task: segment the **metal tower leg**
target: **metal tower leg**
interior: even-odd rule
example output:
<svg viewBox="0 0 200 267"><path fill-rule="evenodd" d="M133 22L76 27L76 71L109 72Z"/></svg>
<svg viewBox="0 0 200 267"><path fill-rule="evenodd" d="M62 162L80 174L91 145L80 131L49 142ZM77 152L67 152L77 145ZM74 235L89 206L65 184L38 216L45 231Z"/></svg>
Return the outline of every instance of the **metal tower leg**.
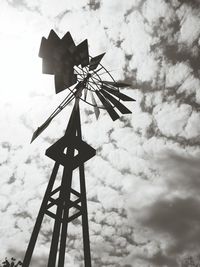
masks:
<svg viewBox="0 0 200 267"><path fill-rule="evenodd" d="M79 166L80 184L80 191L82 199L82 210L83 208L82 217L82 228L83 238L84 256L84 262L86 267L91 267L91 259L90 248L89 231L88 216L87 205L86 188L85 181L85 177L84 164L83 164ZM80 118L80 112L78 112L77 121L78 119L77 128L77 134L80 139L82 139L81 125Z"/></svg>
<svg viewBox="0 0 200 267"><path fill-rule="evenodd" d="M56 176L58 171L59 165L58 163L55 163L50 180L45 193L40 209L37 217L33 231L30 239L28 247L26 251L22 266L24 267L28 267L30 263L33 252L37 239L41 226L43 219L47 206L48 201L51 194L52 189L55 181Z"/></svg>
<svg viewBox="0 0 200 267"><path fill-rule="evenodd" d="M64 202L63 209L63 219L61 232L60 249L59 254L58 267L62 267L64 266L65 254L66 246L67 230L69 214L70 202L70 196L71 190L72 178L73 170L69 168L68 168L66 172L66 193L65 191L66 201ZM68 152L70 156L74 156L74 149L68 149L67 153Z"/></svg>
<svg viewBox="0 0 200 267"><path fill-rule="evenodd" d="M83 165L79 167L80 179L80 184L82 200L82 206L83 210L82 215L82 229L83 237L84 255L84 259L85 267L91 267L91 260L90 249L89 230L88 219L87 204L86 193L85 180L84 165Z"/></svg>

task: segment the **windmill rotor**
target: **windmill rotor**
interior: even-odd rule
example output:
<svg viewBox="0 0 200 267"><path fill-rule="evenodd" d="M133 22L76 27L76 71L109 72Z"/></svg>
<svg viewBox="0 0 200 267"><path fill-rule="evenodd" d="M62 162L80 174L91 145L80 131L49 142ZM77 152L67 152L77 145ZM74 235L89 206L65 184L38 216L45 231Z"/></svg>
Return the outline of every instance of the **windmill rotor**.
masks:
<svg viewBox="0 0 200 267"><path fill-rule="evenodd" d="M61 38L56 34L54 30L51 30L49 34L48 38L42 37L41 43L38 56L42 58L42 73L47 74L54 75L55 90L56 94L68 89L69 92L67 96L48 118L34 133L31 142L41 134L49 125L54 117L55 117L74 99L79 99L93 107L96 118L98 119L101 109L105 109L113 121L117 120L121 116L117 113L128 114L132 112L122 104L122 101L135 101L134 99L120 92L120 88L128 87L131 85L120 82L116 82L110 72L100 63L105 54L105 52L92 58L89 54L88 43L87 39L76 45L69 31Z"/></svg>

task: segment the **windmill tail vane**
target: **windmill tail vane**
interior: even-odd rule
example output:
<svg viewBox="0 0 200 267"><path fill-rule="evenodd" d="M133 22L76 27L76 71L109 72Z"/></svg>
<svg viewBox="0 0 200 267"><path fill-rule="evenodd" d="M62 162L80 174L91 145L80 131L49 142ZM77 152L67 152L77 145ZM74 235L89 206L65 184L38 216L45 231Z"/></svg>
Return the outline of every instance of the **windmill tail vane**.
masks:
<svg viewBox="0 0 200 267"><path fill-rule="evenodd" d="M68 226L69 223L81 219L83 238L84 261L85 267L91 267L92 265L90 250L89 231L85 178L84 163L96 155L96 150L82 140L81 123L79 103L80 100L93 107L97 120L102 109L106 110L111 119L114 121L121 117L118 113L125 114L130 114L131 112L121 101L136 101L123 93L118 89L131 86L122 82L116 82L112 76L102 64L100 63L105 53L93 57L89 56L88 45L87 39L76 45L69 31L61 39L52 29L49 34L48 38L42 37L39 54L42 59L42 70L44 74L54 75L55 90L56 94L68 89L68 94L60 104L45 121L33 134L31 143L48 127L53 119L71 102L75 99L75 101L67 127L65 134L56 142L46 150L46 155L55 162L41 205L26 252L23 263L23 267L29 267L38 236L41 228L44 216L50 217L54 222L48 260L47 267L63 267L65 263L66 245ZM73 172L78 169L79 176L79 189L73 188ZM59 181L60 185L54 181L56 180L60 166L62 169L62 176ZM78 154L74 153L78 150Z"/></svg>

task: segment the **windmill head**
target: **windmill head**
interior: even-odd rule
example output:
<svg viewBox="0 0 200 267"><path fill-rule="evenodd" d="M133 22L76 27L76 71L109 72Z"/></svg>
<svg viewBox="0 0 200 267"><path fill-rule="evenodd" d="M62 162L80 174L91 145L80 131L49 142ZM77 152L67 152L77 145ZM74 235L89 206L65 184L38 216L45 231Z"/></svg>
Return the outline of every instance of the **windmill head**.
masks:
<svg viewBox="0 0 200 267"><path fill-rule="evenodd" d="M47 39L44 37L42 38L39 53L39 57L41 57L43 61L42 64L42 70L44 74L54 75L55 83L55 87L56 93L58 93L73 85L77 83L77 76L74 72L74 67L80 65L83 67L89 66L90 69L95 69L100 62L104 54L94 58L90 61L88 49L88 43L87 39L76 46L69 31L60 39L56 33L52 30L51 30Z"/></svg>
<svg viewBox="0 0 200 267"><path fill-rule="evenodd" d="M49 34L48 38L42 37L41 43L38 56L42 58L42 70L44 74L54 75L55 87L56 94L68 88L70 92L69 94L42 125L33 133L32 141L37 137L48 127L52 120L54 118L75 98L77 104L80 99L93 107L97 120L100 113L100 109L105 109L113 121L117 120L121 116L117 113L127 114L132 113L121 101L135 101L134 99L120 92L119 88L131 86L130 85L122 82L116 82L112 76L100 62L106 53L103 53L94 57L89 56L88 45L87 39L76 45L69 31L61 38L56 34L54 30L51 30ZM103 70L109 80L102 79L102 74L100 70ZM82 92L84 92L84 97L82 96ZM90 100L87 99L89 94Z"/></svg>

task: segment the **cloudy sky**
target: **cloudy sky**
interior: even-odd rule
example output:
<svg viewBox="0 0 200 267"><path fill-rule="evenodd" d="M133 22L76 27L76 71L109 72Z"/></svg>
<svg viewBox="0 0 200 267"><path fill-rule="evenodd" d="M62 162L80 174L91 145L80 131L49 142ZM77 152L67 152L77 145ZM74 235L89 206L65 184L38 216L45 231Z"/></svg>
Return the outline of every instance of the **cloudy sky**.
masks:
<svg viewBox="0 0 200 267"><path fill-rule="evenodd" d="M66 92L55 95L53 77L41 73L41 59L37 57L41 36L47 36L52 27L61 37L69 30L76 43L88 38L90 53L93 56L106 52L102 62L117 80L123 80L132 84L131 88L123 89L125 93L137 100L126 105L134 112L113 123L106 113L102 113L98 121L88 107L81 103L82 126L83 138L97 150L97 155L86 164L86 173L91 249L94 267L179 267L190 256L197 257L199 253L200 239L200 167L200 113L200 85L199 72L200 52L200 0L194 0L95 0L91 1L87 0L0 0L0 66L1 74L0 93L0 219L0 260L7 256L14 256L22 260L27 246L34 223L54 162L44 155L47 148L62 136L70 114L71 106L61 113L52 124L31 146L30 141L33 132L46 118L64 97ZM66 266L75 267L83 266L83 256L80 224L77 222L70 225L66 257ZM52 230L52 221L47 217L44 221L31 266L45 267ZM184 267L192 266L185 263Z"/></svg>

